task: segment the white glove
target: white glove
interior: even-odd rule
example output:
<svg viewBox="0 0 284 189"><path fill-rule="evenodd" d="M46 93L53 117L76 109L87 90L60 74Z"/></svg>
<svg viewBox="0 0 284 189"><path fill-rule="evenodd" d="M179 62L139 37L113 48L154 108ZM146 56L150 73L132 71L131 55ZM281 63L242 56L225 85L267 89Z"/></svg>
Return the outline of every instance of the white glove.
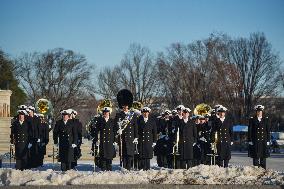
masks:
<svg viewBox="0 0 284 189"><path fill-rule="evenodd" d="M249 142L249 145L253 145L253 142Z"/></svg>
<svg viewBox="0 0 284 189"><path fill-rule="evenodd" d="M114 146L118 145L115 141L113 144L114 145L116 145Z"/></svg>
<svg viewBox="0 0 284 189"><path fill-rule="evenodd" d="M45 143L40 144L43 146L45 146Z"/></svg>
<svg viewBox="0 0 284 189"><path fill-rule="evenodd" d="M133 141L133 143L138 144L138 138L135 138Z"/></svg>
<svg viewBox="0 0 284 189"><path fill-rule="evenodd" d="M120 129L116 132L120 135L122 135L122 129Z"/></svg>
<svg viewBox="0 0 284 189"><path fill-rule="evenodd" d="M175 129L172 129L172 133L175 133Z"/></svg>
<svg viewBox="0 0 284 189"><path fill-rule="evenodd" d="M169 137L167 136L165 136L165 140L169 140Z"/></svg>
<svg viewBox="0 0 284 189"><path fill-rule="evenodd" d="M155 147L156 145L156 143L153 143L152 147Z"/></svg>
<svg viewBox="0 0 284 189"><path fill-rule="evenodd" d="M207 140L203 137L202 137L198 140L205 142L207 142Z"/></svg>
<svg viewBox="0 0 284 189"><path fill-rule="evenodd" d="M197 143L193 143L193 146L197 145L195 144Z"/></svg>
<svg viewBox="0 0 284 189"><path fill-rule="evenodd" d="M233 145L233 142L231 142L231 145Z"/></svg>
<svg viewBox="0 0 284 189"><path fill-rule="evenodd" d="M73 147L71 148L74 148L78 146L75 144L70 145Z"/></svg>
<svg viewBox="0 0 284 189"><path fill-rule="evenodd" d="M38 139L37 141L39 144L40 140L40 139Z"/></svg>
<svg viewBox="0 0 284 189"><path fill-rule="evenodd" d="M51 129L51 125L49 125L49 129Z"/></svg>
<svg viewBox="0 0 284 189"><path fill-rule="evenodd" d="M267 145L270 145L270 142L267 142Z"/></svg>
<svg viewBox="0 0 284 189"><path fill-rule="evenodd" d="M32 145L30 142L28 145L28 149L29 149L33 146Z"/></svg>
<svg viewBox="0 0 284 189"><path fill-rule="evenodd" d="M58 143L53 145L55 146L53 147L58 148L59 144Z"/></svg>

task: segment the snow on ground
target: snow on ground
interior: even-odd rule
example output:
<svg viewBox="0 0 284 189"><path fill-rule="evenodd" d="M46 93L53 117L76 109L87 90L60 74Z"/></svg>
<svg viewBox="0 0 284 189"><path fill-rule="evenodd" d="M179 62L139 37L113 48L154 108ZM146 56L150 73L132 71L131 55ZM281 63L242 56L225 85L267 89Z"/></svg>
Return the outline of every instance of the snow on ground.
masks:
<svg viewBox="0 0 284 189"><path fill-rule="evenodd" d="M59 165L46 164L44 167L38 170L29 170L21 171L9 168L4 168L0 169L1 185L73 185L96 184L231 184L280 185L284 185L284 173L271 170L271 169L266 170L251 166L240 167L242 166L231 166L228 168L221 168L217 166L212 166L202 165L191 168L187 170L174 170L155 167L148 171L133 171L121 170L117 164L114 167L114 171L101 172L103 171L93 172L93 167L89 164L80 164L78 167L78 171L72 170L65 172L58 171Z"/></svg>

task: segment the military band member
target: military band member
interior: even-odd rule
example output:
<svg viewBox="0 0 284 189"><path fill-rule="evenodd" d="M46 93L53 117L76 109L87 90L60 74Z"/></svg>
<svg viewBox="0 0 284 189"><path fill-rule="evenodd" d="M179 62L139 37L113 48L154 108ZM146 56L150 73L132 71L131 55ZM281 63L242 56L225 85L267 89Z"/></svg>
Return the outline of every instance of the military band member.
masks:
<svg viewBox="0 0 284 189"><path fill-rule="evenodd" d="M23 170L28 168L27 164L28 158L28 149L31 148L31 138L32 140L31 133L31 128L28 121L27 122L26 116L27 112L24 110L18 110L18 116L12 124L11 129L10 142L15 145L15 155L16 163L15 168L19 170Z"/></svg>
<svg viewBox="0 0 284 189"><path fill-rule="evenodd" d="M170 141L172 142L171 145L172 150L176 144L177 135L178 135L179 122L183 120L183 110L186 108L182 105L180 105L176 107L176 115L172 117L172 128L169 134ZM179 153L175 153L171 152L173 153L168 157L170 162L169 166L170 168L179 169L180 167L180 158Z"/></svg>
<svg viewBox="0 0 284 189"><path fill-rule="evenodd" d="M197 126L197 133L198 137L197 142L197 146L199 147L200 151L200 158L198 164L209 164L209 160L207 154L209 154L211 149L210 140L210 134L211 130L208 125L208 122L206 122L206 117L204 116L199 116L200 123Z"/></svg>
<svg viewBox="0 0 284 189"><path fill-rule="evenodd" d="M53 138L55 147L59 147L59 160L61 163L61 170L64 171L71 169L71 163L74 162L74 148L78 146L76 144L78 140L78 135L75 128L72 120L70 120L71 114L71 113L73 113L68 110L64 110L60 113L62 114L62 119L56 122L53 132Z"/></svg>
<svg viewBox="0 0 284 189"><path fill-rule="evenodd" d="M82 124L79 119L76 118L77 114L78 115L77 111L76 111L72 109L69 110L73 113L71 113L71 118L73 122L74 126L76 130L76 132L78 135L78 140L76 144L77 144L77 147L74 148L74 162L72 162L71 167L72 169L76 167L74 166L77 166L77 162L78 160L81 156L81 151L80 147L82 143Z"/></svg>
<svg viewBox="0 0 284 189"><path fill-rule="evenodd" d="M46 146L49 142L49 126L45 119L43 114L39 114L39 119L40 117L41 122L39 130L40 144L40 152L38 157L39 161L39 166L43 166L44 155L46 155Z"/></svg>
<svg viewBox="0 0 284 189"><path fill-rule="evenodd" d="M32 137L31 143L32 145L30 149L29 150L28 166L31 168L35 168L39 166L40 166L40 160L39 162L38 157L40 154L40 138L39 134L40 124L40 118L36 116L35 115L35 108L32 106L28 106L27 111L29 115L27 119L31 127Z"/></svg>
<svg viewBox="0 0 284 189"><path fill-rule="evenodd" d="M169 137L169 131L173 130L172 129L172 121L170 117L171 113L171 111L169 110L165 110L164 115L164 117L160 119L159 123L158 121L157 129L158 135L159 137L157 141L157 144L154 149L155 150L155 154L157 157L157 163L159 167L163 167L167 168L168 166L168 156L172 153L172 149L170 148Z"/></svg>
<svg viewBox="0 0 284 189"><path fill-rule="evenodd" d="M133 163L133 159L135 152L135 143L138 143L137 122L137 118L134 112L130 112L129 109L129 104L124 104L120 105L120 108L122 108L122 111L118 112L115 117L116 128L117 132L119 135L119 142L118 140L119 147L119 154L122 159L121 166L129 171L132 167ZM120 128L119 123L124 120L128 120L129 122Z"/></svg>
<svg viewBox="0 0 284 189"><path fill-rule="evenodd" d="M137 121L138 129L138 143L139 161L139 165L140 163L139 169L148 170L150 169L150 161L153 157L153 148L156 144L157 138L157 131L156 124L155 120L149 117L149 113L151 112L151 109L145 106L142 110L142 116L139 117Z"/></svg>
<svg viewBox="0 0 284 189"><path fill-rule="evenodd" d="M193 152L194 154L193 147L196 143L197 135L196 128L193 121L190 118L190 114L191 110L188 108L184 108L182 113L183 117L181 121L178 122L179 128L180 128L179 137L179 143L180 161L180 168L184 169L189 168L193 166L193 161L194 157Z"/></svg>
<svg viewBox="0 0 284 189"><path fill-rule="evenodd" d="M106 171L111 171L112 169L112 160L115 156L115 147L114 149L115 137L116 133L114 120L110 117L110 107L103 107L105 108L101 111L103 112L103 116L99 117L96 124L96 127L94 140L99 149L100 165L101 170L103 171L108 170Z"/></svg>
<svg viewBox="0 0 284 189"><path fill-rule="evenodd" d="M100 158L98 153L99 151L98 147L98 143L95 141L95 137L96 133L95 133L98 120L102 117L102 113L100 112L98 112L98 113L92 120L90 124L91 124L89 129L91 130L89 131L92 138L92 145L91 149L92 153L92 156L95 156L95 162L94 162L96 166L99 166L97 167L101 168Z"/></svg>
<svg viewBox="0 0 284 189"><path fill-rule="evenodd" d="M222 167L228 167L229 160L231 159L231 148L233 136L232 126L232 122L226 117L227 108L220 106L217 110L218 115L214 121L214 123L212 126L211 134L212 142L214 142L215 138L214 138L216 131L217 133L217 153L218 155L217 160L218 158L217 164Z"/></svg>
<svg viewBox="0 0 284 189"><path fill-rule="evenodd" d="M258 105L254 107L254 108L256 112L255 116L250 118L249 121L248 133L249 151L249 157L253 158L253 165L262 167L266 170L266 158L270 156L269 152L270 130L269 122L268 118L263 115L264 106L260 105Z"/></svg>

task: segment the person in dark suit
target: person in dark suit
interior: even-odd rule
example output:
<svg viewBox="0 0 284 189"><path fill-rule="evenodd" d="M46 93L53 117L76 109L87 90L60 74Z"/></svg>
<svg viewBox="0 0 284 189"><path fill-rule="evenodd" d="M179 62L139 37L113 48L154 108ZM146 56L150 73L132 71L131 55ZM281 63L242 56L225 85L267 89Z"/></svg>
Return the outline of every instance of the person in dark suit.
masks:
<svg viewBox="0 0 284 189"><path fill-rule="evenodd" d="M142 110L142 115L138 118L137 122L138 128L138 143L139 161L139 165L140 163L139 169L148 170L150 169L150 161L153 157L153 148L156 144L157 138L157 132L156 123L154 119L149 117L149 112L150 114L151 109L145 106Z"/></svg>
<svg viewBox="0 0 284 189"><path fill-rule="evenodd" d="M49 126L45 119L43 114L39 114L39 117L41 121L41 124L39 130L39 136L41 143L40 141L40 146L39 148L40 152L38 157L39 161L39 166L43 166L44 155L46 155L46 147L49 142Z"/></svg>
<svg viewBox="0 0 284 189"><path fill-rule="evenodd" d="M99 154L98 154L100 158L100 167L102 171L111 171L112 169L112 160L115 156L115 150L114 146L115 142L115 137L116 133L114 119L110 118L110 114L111 108L109 107L104 107L102 111L103 112L103 116L99 117L96 123L94 137L95 145L99 147Z"/></svg>
<svg viewBox="0 0 284 189"><path fill-rule="evenodd" d="M214 136L217 131L217 153L218 155L217 160L217 164L222 167L228 167L229 160L231 159L231 146L233 143L233 138L232 123L230 119L226 117L227 108L220 106L217 110L217 112L218 116L216 117L212 126L211 134L212 142L216 141L215 140Z"/></svg>
<svg viewBox="0 0 284 189"><path fill-rule="evenodd" d="M27 112L24 110L18 110L18 115L14 122L12 123L11 128L10 143L15 146L15 155L16 163L15 168L19 170L23 170L29 168L27 164L28 158L28 149L31 148L32 144L31 145L32 135L30 123L29 123L26 118Z"/></svg>
<svg viewBox="0 0 284 189"><path fill-rule="evenodd" d="M71 118L73 122L76 132L79 135L77 136L78 140L76 144L78 146L74 148L74 162L71 163L71 168L73 169L77 166L77 162L81 156L81 149L80 147L82 143L82 124L78 118L75 117L78 115L77 111L73 110L74 109L70 109L68 110L72 112L71 114Z"/></svg>
<svg viewBox="0 0 284 189"><path fill-rule="evenodd" d="M40 156L40 145L41 143L39 134L40 126L41 126L40 119L39 117L35 115L35 108L32 106L28 106L27 111L29 115L27 120L29 123L31 127L32 137L31 135L32 139L31 144L32 144L31 148L29 150L28 166L31 168L35 168L39 166L40 166L40 162L38 156Z"/></svg>
<svg viewBox="0 0 284 189"><path fill-rule="evenodd" d="M129 107L128 104L124 104L119 107L123 109L122 110L116 114L115 119L116 129L119 136L119 142L118 140L119 148L119 154L122 159L120 163L122 167L128 170L132 168L134 153L135 155L135 143L138 142L137 123L137 117L134 112L129 111ZM124 124L120 126L120 122L121 124L123 120L127 124Z"/></svg>
<svg viewBox="0 0 284 189"><path fill-rule="evenodd" d="M78 137L77 131L74 125L72 120L70 120L71 112L68 110L62 110L61 113L63 118L60 120L56 122L53 132L53 136L54 144L56 148L59 147L59 160L61 163L61 170L64 171L71 169L71 163L74 162L74 148L77 147Z"/></svg>
<svg viewBox="0 0 284 189"><path fill-rule="evenodd" d="M197 138L197 134L195 124L189 117L191 111L189 108L185 108L183 111L183 119L179 122L178 122L180 130L179 135L179 144L178 144L180 155L180 168L185 169L187 169L193 166L194 153L193 146L197 145L196 144Z"/></svg>
<svg viewBox="0 0 284 189"><path fill-rule="evenodd" d="M264 117L263 114L264 106L260 105L258 105L254 107L254 108L256 112L255 116L250 118L249 121L248 133L249 153L249 157L253 158L253 165L256 166L262 167L266 170L266 158L270 156L269 150L270 138L270 127L268 117Z"/></svg>
<svg viewBox="0 0 284 189"><path fill-rule="evenodd" d="M157 127L157 130L159 138L158 137L157 143L154 149L155 154L157 157L157 163L159 167L163 167L168 168L168 157L172 152L169 141L169 131L171 131L171 125L172 125L170 117L171 111L169 110L165 110L164 115L159 119Z"/></svg>

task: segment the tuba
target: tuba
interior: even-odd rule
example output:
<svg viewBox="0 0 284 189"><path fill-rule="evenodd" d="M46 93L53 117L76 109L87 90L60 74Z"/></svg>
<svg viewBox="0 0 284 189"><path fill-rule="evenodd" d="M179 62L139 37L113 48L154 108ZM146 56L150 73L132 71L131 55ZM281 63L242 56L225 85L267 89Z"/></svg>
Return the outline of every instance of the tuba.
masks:
<svg viewBox="0 0 284 189"><path fill-rule="evenodd" d="M195 107L193 114L194 112L194 115L202 115L200 116L210 115L211 107L208 105L204 103L200 104Z"/></svg>
<svg viewBox="0 0 284 189"><path fill-rule="evenodd" d="M138 101L134 101L132 104L132 110L141 110L143 108L143 104L142 103Z"/></svg>
<svg viewBox="0 0 284 189"><path fill-rule="evenodd" d="M49 100L43 98L39 99L36 103L36 109L38 113L39 111L39 113L44 115L45 116L51 114L52 114L53 107L52 106L51 102Z"/></svg>
<svg viewBox="0 0 284 189"><path fill-rule="evenodd" d="M105 99L101 101L100 102L97 108L97 114L101 114L104 107L110 107L111 109L110 114L112 112L113 104L111 100L109 99Z"/></svg>

